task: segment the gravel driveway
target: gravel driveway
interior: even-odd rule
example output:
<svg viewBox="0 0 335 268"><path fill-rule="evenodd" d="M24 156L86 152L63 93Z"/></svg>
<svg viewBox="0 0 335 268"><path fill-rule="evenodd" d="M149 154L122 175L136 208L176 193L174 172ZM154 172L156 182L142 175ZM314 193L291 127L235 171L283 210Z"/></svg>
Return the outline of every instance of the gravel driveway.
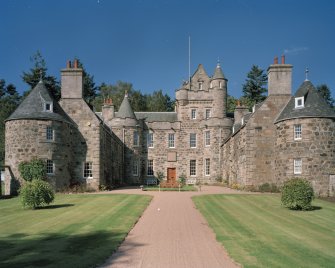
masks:
<svg viewBox="0 0 335 268"><path fill-rule="evenodd" d="M184 267L198 268L203 267L209 268L224 267L240 267L230 259L221 244L216 241L214 232L207 225L206 221L200 213L195 207L191 199L193 195L207 194L236 193L236 191L221 187L209 186L203 186L201 192L149 192L138 189L124 189L112 191L111 193L140 194L147 194L155 196L152 201L139 220L119 248L106 262L102 267L140 267L144 268L151 267L161 267L159 268L171 267L175 268Z"/></svg>

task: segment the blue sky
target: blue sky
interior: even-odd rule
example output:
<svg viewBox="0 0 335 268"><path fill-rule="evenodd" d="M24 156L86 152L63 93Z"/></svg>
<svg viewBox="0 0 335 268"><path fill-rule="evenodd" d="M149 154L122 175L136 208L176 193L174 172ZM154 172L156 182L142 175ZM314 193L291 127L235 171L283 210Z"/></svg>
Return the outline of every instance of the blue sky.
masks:
<svg viewBox="0 0 335 268"><path fill-rule="evenodd" d="M174 92L188 76L188 37L191 36L191 74L199 63L203 64L208 74L212 75L219 57L223 71L228 80L228 93L236 97L242 95L242 85L251 66L255 64L266 70L276 55L286 54L286 63L293 64L293 94L305 78L305 67L309 68L309 77L315 86L324 82L330 87L335 98L335 1L318 0L312 1L303 0L251 1L237 0L233 1L213 0L174 1L144 0L133 1L79 0L75 1L67 0L48 1L42 0L0 0L1 15L0 32L0 77L11 83L15 84L20 92L27 89L21 78L23 71L28 71L32 64L29 58L39 49L47 63L48 73L59 78L61 68L65 67L67 60L79 57L89 73L93 75L97 86L102 82L114 84L118 80L131 82L135 88L146 94L161 88L173 98Z"/></svg>

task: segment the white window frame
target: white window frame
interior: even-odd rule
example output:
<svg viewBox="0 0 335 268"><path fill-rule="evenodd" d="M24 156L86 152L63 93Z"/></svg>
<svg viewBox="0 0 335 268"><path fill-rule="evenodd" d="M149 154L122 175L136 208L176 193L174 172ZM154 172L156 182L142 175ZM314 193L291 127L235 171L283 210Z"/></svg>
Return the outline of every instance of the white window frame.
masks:
<svg viewBox="0 0 335 268"><path fill-rule="evenodd" d="M206 108L205 111L205 118L207 121L210 117L211 119L211 109L210 108Z"/></svg>
<svg viewBox="0 0 335 268"><path fill-rule="evenodd" d="M52 127L53 126L47 126L46 129L46 140L49 141L54 141L54 131Z"/></svg>
<svg viewBox="0 0 335 268"><path fill-rule="evenodd" d="M204 167L205 171L205 176L210 176L210 158L205 158L205 169Z"/></svg>
<svg viewBox="0 0 335 268"><path fill-rule="evenodd" d="M302 159L300 158L298 159L294 159L293 163L294 165L294 174L302 174Z"/></svg>
<svg viewBox="0 0 335 268"><path fill-rule="evenodd" d="M154 133L151 132L147 134L147 147L150 148L154 148Z"/></svg>
<svg viewBox="0 0 335 268"><path fill-rule="evenodd" d="M196 119L196 109L191 109L191 119L194 119L192 120Z"/></svg>
<svg viewBox="0 0 335 268"><path fill-rule="evenodd" d="M54 175L55 167L53 160L48 159L46 162L46 174L49 175Z"/></svg>
<svg viewBox="0 0 335 268"><path fill-rule="evenodd" d="M133 176L138 176L139 174L139 163L138 159L134 159L133 162L132 168L132 172Z"/></svg>
<svg viewBox="0 0 335 268"><path fill-rule="evenodd" d="M51 112L52 114L53 110L53 103L51 102L45 102L44 105L44 111L47 112ZM47 109L47 105L49 105L49 109Z"/></svg>
<svg viewBox="0 0 335 268"><path fill-rule="evenodd" d="M219 81L219 87L221 90L222 86L222 81Z"/></svg>
<svg viewBox="0 0 335 268"><path fill-rule="evenodd" d="M295 108L304 108L304 97L296 97L295 100ZM301 104L299 104L299 101L301 101Z"/></svg>
<svg viewBox="0 0 335 268"><path fill-rule="evenodd" d="M190 133L190 148L196 148L197 146L197 137L196 133Z"/></svg>
<svg viewBox="0 0 335 268"><path fill-rule="evenodd" d="M83 176L85 179L89 179L93 178L93 165L92 161L86 161L88 162L84 162L83 169Z"/></svg>
<svg viewBox="0 0 335 268"><path fill-rule="evenodd" d="M203 88L203 82L200 82L198 83L199 89L200 90L204 89Z"/></svg>
<svg viewBox="0 0 335 268"><path fill-rule="evenodd" d="M205 147L209 147L211 142L210 131L208 130L204 132L204 141Z"/></svg>
<svg viewBox="0 0 335 268"><path fill-rule="evenodd" d="M139 135L138 131L134 131L133 134L133 146L139 146Z"/></svg>
<svg viewBox="0 0 335 268"><path fill-rule="evenodd" d="M168 133L168 147L171 148L175 148L175 133Z"/></svg>
<svg viewBox="0 0 335 268"><path fill-rule="evenodd" d="M196 164L196 160L190 160L190 170L189 168L190 176L194 177L195 175L196 177L197 171Z"/></svg>
<svg viewBox="0 0 335 268"><path fill-rule="evenodd" d="M210 84L210 88L213 88L213 82L211 80Z"/></svg>
<svg viewBox="0 0 335 268"><path fill-rule="evenodd" d="M302 128L301 124L297 124L295 125L294 126L294 140L301 140L302 138Z"/></svg>
<svg viewBox="0 0 335 268"><path fill-rule="evenodd" d="M147 162L147 176L154 176L154 163L153 159L148 159Z"/></svg>

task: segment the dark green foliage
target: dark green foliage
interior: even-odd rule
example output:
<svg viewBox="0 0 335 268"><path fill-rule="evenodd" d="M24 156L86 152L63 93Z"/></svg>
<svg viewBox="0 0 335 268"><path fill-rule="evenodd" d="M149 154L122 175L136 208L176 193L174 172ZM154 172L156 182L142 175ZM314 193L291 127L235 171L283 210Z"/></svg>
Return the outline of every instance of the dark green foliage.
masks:
<svg viewBox="0 0 335 268"><path fill-rule="evenodd" d="M264 70L260 69L257 65L253 65L250 71L247 75L247 78L245 83L243 86L243 91L244 95L243 97L247 98L255 102L256 103L263 101L265 98L264 93L268 92L265 86L267 83L267 76L264 72Z"/></svg>
<svg viewBox="0 0 335 268"><path fill-rule="evenodd" d="M167 94L164 95L161 89L157 91L154 91L152 94L147 96L147 111L162 112L168 111L172 111L174 110L174 106L173 103L170 98Z"/></svg>
<svg viewBox="0 0 335 268"><path fill-rule="evenodd" d="M19 171L22 178L26 181L31 181L37 179L42 180L46 178L46 168L45 163L43 160L39 159L34 159L28 162L21 162L19 165Z"/></svg>
<svg viewBox="0 0 335 268"><path fill-rule="evenodd" d="M227 100L227 113L233 113L235 110L237 103L238 99L237 99L232 96L228 95Z"/></svg>
<svg viewBox="0 0 335 268"><path fill-rule="evenodd" d="M307 180L300 178L293 178L293 179L286 181L283 186L282 191L281 201L284 206L291 209L298 210L309 210L312 208L311 203L314 197L314 193L313 189L311 185Z"/></svg>
<svg viewBox="0 0 335 268"><path fill-rule="evenodd" d="M158 179L159 183L162 182L163 178L164 180L164 175L162 171L158 171L156 174L156 178Z"/></svg>
<svg viewBox="0 0 335 268"><path fill-rule="evenodd" d="M53 202L54 198L54 193L49 183L45 181L38 179L36 179L30 182L26 182L20 189L19 192L21 200L21 202L24 208L25 207L35 209L35 208L47 205Z"/></svg>
<svg viewBox="0 0 335 268"><path fill-rule="evenodd" d="M266 183L263 184L258 187L258 190L261 192L268 192L275 193L279 192L279 188L275 185L277 184L270 183L272 184Z"/></svg>
<svg viewBox="0 0 335 268"><path fill-rule="evenodd" d="M186 183L186 176L183 172L179 177L178 181L183 187Z"/></svg>
<svg viewBox="0 0 335 268"><path fill-rule="evenodd" d="M21 98L16 90L15 86L11 84L6 85L6 83L4 79L0 79L0 166L4 165L5 151L5 122L4 122L17 107L19 105Z"/></svg>
<svg viewBox="0 0 335 268"><path fill-rule="evenodd" d="M331 95L331 91L327 85L326 84L322 84L317 86L317 89L319 92L324 98L328 104L329 104L332 108L334 104L334 100Z"/></svg>
<svg viewBox="0 0 335 268"><path fill-rule="evenodd" d="M60 87L59 83L56 78L56 77L48 75L47 74L47 70L46 63L39 50L30 58L30 60L33 64L33 67L28 71L30 72L23 72L23 76L22 77L23 81L27 83L30 87L27 91L24 92L24 97L26 97L30 92L37 84L41 79L42 79L45 85L49 92L54 98L57 102L60 98Z"/></svg>

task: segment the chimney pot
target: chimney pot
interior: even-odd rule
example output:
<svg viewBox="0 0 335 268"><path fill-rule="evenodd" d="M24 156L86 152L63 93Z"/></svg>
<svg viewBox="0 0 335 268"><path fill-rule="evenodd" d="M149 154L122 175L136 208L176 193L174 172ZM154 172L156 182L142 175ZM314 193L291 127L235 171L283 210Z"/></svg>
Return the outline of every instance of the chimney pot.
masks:
<svg viewBox="0 0 335 268"><path fill-rule="evenodd" d="M78 60L76 58L74 61L74 68L77 69L78 67Z"/></svg>
<svg viewBox="0 0 335 268"><path fill-rule="evenodd" d="M281 60L281 64L285 64L285 55L282 55Z"/></svg>
<svg viewBox="0 0 335 268"><path fill-rule="evenodd" d="M71 61L69 59L67 62L66 68L69 69L71 68Z"/></svg>
<svg viewBox="0 0 335 268"><path fill-rule="evenodd" d="M274 64L278 64L278 58L277 55L274 59Z"/></svg>

